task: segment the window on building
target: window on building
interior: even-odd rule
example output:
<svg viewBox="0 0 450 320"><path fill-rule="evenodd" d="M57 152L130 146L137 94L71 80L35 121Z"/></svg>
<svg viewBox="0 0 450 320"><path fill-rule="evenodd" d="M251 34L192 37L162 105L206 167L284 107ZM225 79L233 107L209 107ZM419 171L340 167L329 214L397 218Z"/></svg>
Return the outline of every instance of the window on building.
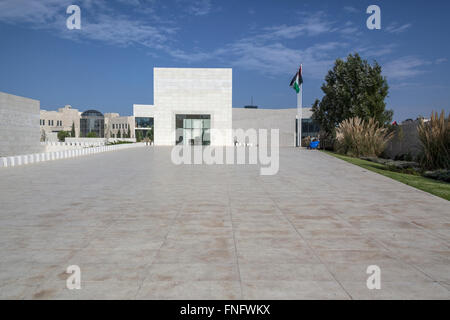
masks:
<svg viewBox="0 0 450 320"><path fill-rule="evenodd" d="M154 119L149 117L136 117L135 120L135 127L138 128L152 128L153 126Z"/></svg>
<svg viewBox="0 0 450 320"><path fill-rule="evenodd" d="M320 129L320 127L316 122L311 119L302 119L302 139L308 137L318 137ZM298 122L296 119L296 133L297 131L297 126Z"/></svg>
<svg viewBox="0 0 450 320"><path fill-rule="evenodd" d="M211 124L210 115L206 114L195 115L177 114L176 117L176 144L195 145L210 145L210 132Z"/></svg>
<svg viewBox="0 0 450 320"><path fill-rule="evenodd" d="M89 133L93 132L98 137L104 137L104 131L105 127L104 118L103 114L98 111L94 110L89 110L82 113L80 121L80 137L87 137Z"/></svg>

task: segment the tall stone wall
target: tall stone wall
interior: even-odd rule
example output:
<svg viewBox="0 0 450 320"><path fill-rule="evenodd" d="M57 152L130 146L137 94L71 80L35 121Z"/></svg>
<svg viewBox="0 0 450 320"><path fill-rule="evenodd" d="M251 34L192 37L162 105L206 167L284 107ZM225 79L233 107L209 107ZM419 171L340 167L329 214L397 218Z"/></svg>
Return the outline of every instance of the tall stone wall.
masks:
<svg viewBox="0 0 450 320"><path fill-rule="evenodd" d="M0 92L0 157L27 154L39 152L43 149L40 144L40 129L39 125L40 113L40 101Z"/></svg>
<svg viewBox="0 0 450 320"><path fill-rule="evenodd" d="M270 129L279 129L279 145L282 147L291 147L295 146L296 128L296 121L297 109L255 109L233 108L233 129L241 129L245 130L252 129L267 129L268 136L267 141L270 142ZM237 141L238 143L242 143L242 141Z"/></svg>
<svg viewBox="0 0 450 320"><path fill-rule="evenodd" d="M413 122L407 123L400 125L396 128L395 136L393 138L386 146L384 153L386 157L393 159L398 156L409 154L414 158L418 156L422 150L421 145L418 134L418 128L419 122L415 121Z"/></svg>

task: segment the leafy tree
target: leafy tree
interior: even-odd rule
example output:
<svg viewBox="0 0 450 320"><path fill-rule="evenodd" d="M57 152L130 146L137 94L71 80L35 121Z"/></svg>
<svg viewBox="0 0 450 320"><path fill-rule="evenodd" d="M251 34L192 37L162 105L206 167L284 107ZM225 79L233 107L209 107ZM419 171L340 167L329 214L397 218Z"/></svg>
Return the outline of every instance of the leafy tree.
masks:
<svg viewBox="0 0 450 320"><path fill-rule="evenodd" d="M117 134L117 138L122 138L121 131L120 129Z"/></svg>
<svg viewBox="0 0 450 320"><path fill-rule="evenodd" d="M67 131L59 131L57 135L58 139L60 142L64 142L66 137L70 137L70 133Z"/></svg>
<svg viewBox="0 0 450 320"><path fill-rule="evenodd" d="M138 142L142 141L142 131L140 130L136 130L136 141Z"/></svg>
<svg viewBox="0 0 450 320"><path fill-rule="evenodd" d="M129 125L128 128L127 138L131 138L131 131Z"/></svg>
<svg viewBox="0 0 450 320"><path fill-rule="evenodd" d="M91 131L91 133L90 131L87 135L87 138L97 138L98 137L96 133L96 132Z"/></svg>
<svg viewBox="0 0 450 320"><path fill-rule="evenodd" d="M149 138L150 141L153 141L153 128L150 128L147 132L146 137Z"/></svg>
<svg viewBox="0 0 450 320"><path fill-rule="evenodd" d="M75 137L76 133L75 132L75 126L74 122L73 122L71 130L71 137Z"/></svg>
<svg viewBox="0 0 450 320"><path fill-rule="evenodd" d="M370 118L374 118L380 125L387 125L392 119L393 111L384 109L386 106L385 99L388 95L388 86L386 78L382 74L382 70L380 65L376 61L371 65L356 53L354 55L350 54L345 61L337 59L332 70L330 70L325 78L326 83L322 84L322 89L324 96L321 101L316 100L313 105L313 119L320 125L321 129L329 136L334 135L336 127L344 120L349 118L358 117L366 121Z"/></svg>

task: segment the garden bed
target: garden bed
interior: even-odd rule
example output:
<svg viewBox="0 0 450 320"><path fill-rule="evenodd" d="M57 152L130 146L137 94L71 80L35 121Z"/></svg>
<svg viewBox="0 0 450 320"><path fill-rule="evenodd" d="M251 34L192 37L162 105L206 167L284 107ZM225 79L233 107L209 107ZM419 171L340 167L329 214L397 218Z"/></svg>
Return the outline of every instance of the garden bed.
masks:
<svg viewBox="0 0 450 320"><path fill-rule="evenodd" d="M392 171L393 167L385 164L365 160L342 155L327 151L322 151L328 154L358 166L385 176L403 183L429 193L450 201L450 183L445 182L428 178L423 176L419 173L410 168L402 169L403 170L412 170L411 173Z"/></svg>

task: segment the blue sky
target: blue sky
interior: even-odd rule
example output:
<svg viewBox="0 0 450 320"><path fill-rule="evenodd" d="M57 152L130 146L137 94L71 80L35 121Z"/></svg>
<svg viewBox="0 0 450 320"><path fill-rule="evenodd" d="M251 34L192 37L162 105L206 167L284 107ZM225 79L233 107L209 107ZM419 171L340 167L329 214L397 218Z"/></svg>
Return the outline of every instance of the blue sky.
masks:
<svg viewBox="0 0 450 320"><path fill-rule="evenodd" d="M299 64L304 63L304 106L309 106L322 95L321 87L324 77L336 58L345 58L349 53L358 52L369 61L378 60L391 88L387 104L394 112L394 120L401 120L430 114L432 110L450 110L450 46L447 16L450 11L450 1L442 0L419 1L311 0L283 1L145 0L0 0L0 91L38 99L42 108L50 110L69 104L82 111L92 108L105 112L118 112L125 115L132 114L132 103L153 104L153 67L233 67L233 107L240 107L249 103L252 95L256 104L264 108L284 108L296 106L295 92L287 87ZM66 7L72 3L81 6L82 30L67 30L66 25ZM368 30L366 26L366 8L373 3L381 7L382 30Z"/></svg>

